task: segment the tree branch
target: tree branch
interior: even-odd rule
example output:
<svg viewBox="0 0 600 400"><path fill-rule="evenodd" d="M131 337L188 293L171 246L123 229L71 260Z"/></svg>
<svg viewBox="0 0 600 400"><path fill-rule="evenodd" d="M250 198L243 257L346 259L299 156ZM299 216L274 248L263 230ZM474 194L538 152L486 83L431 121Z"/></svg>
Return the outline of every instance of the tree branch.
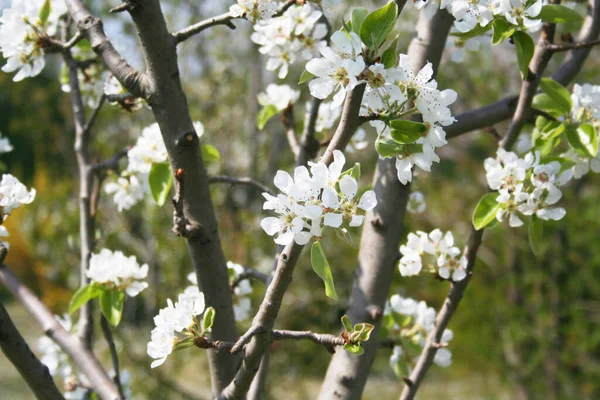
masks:
<svg viewBox="0 0 600 400"><path fill-rule="evenodd" d="M335 353L334 346L342 346L346 344L346 340L342 337L329 334L319 334L309 331L274 330L272 333L272 340L276 341L285 339L298 340L309 340L317 344L323 345L331 354Z"/></svg>
<svg viewBox="0 0 600 400"><path fill-rule="evenodd" d="M462 135L471 131L488 127L511 118L515 110L518 100L517 96L512 95L504 98L494 103L489 104L476 109L464 112L456 116L457 121L453 124L445 128L448 139ZM552 75L553 79L565 86L569 84L580 71L591 50L591 47L573 48L569 53L563 62ZM596 41L600 33L600 1L596 0L589 0L588 14L577 36L577 43L586 43Z"/></svg>
<svg viewBox="0 0 600 400"><path fill-rule="evenodd" d="M117 51L104 33L102 21L92 16L84 4L83 0L65 0L70 14L82 35L90 41L92 48L103 60L112 73L121 83L127 90L139 97L146 97L149 88L146 79L145 75L136 70L127 63Z"/></svg>
<svg viewBox="0 0 600 400"><path fill-rule="evenodd" d="M0 348L6 356L8 360L12 363L38 400L64 400L64 398L56 386L48 369L35 355L31 350L13 323L9 315L2 304L0 302Z"/></svg>
<svg viewBox="0 0 600 400"><path fill-rule="evenodd" d="M289 107L283 112L282 119L283 124L286 129L286 135L290 148L296 159L297 159L299 154L300 148L296 137L295 126L294 110L293 105L289 105Z"/></svg>
<svg viewBox="0 0 600 400"><path fill-rule="evenodd" d="M6 265L0 265L0 281L26 309L42 328L47 336L57 343L81 370L84 375L89 379L91 387L98 395L102 400L114 400L119 398L119 393L117 388L99 362L78 338L65 330L43 303L12 274Z"/></svg>
<svg viewBox="0 0 600 400"><path fill-rule="evenodd" d="M112 333L109 324L104 315L101 315L101 327L104 336L107 342L111 356L112 363L113 369L115 375L113 380L118 389L121 400L125 400L125 397L120 377L120 372L118 355Z"/></svg>
<svg viewBox="0 0 600 400"><path fill-rule="evenodd" d="M240 282L244 281L244 280L252 278L253 279L258 280L264 283L267 283L270 277L270 276L252 268L245 266L243 272L236 278L232 282L230 286L233 289L238 286Z"/></svg>
<svg viewBox="0 0 600 400"><path fill-rule="evenodd" d="M398 180L394 159L378 160L377 168L373 180L373 189L378 200L377 206L367 214L363 225L359 249L358 265L354 273L355 278L346 313L352 321L368 322L376 326L370 337L377 338L381 327L381 317L397 263L398 245L404 232L404 218L411 185L402 185ZM363 345L365 352L359 358L346 352L337 352L332 358L318 397L319 400L340 399L355 400L360 399L378 348L378 340L368 340ZM412 70L418 71L430 60L433 65L433 70L437 71L447 36L454 20L445 10L441 10L431 19L421 16L417 25L417 31L409 47L408 54L412 62Z"/></svg>
<svg viewBox="0 0 600 400"><path fill-rule="evenodd" d="M568 43L558 44L553 44L548 46L547 49L552 52L562 52L571 50L576 49L583 49L590 48L599 44L600 44L600 40L593 40L595 41L583 42Z"/></svg>
<svg viewBox="0 0 600 400"><path fill-rule="evenodd" d="M429 334L422 352L409 378L405 380L406 384L399 400L413 400L427 372L432 364L443 334L456 310L472 277L476 256L482 240L484 230L477 230L472 226L466 250L467 263L466 272L467 276L462 281L453 282L448 295L436 318L434 327ZM530 67L528 76L523 81L517 107L507 133L499 146L507 150L511 149L531 113L531 105L543 73L549 62L553 52L548 50L548 45L552 43L555 29L554 25L544 24Z"/></svg>
<svg viewBox="0 0 600 400"><path fill-rule="evenodd" d="M218 176L209 176L209 183L213 184L216 183L225 183L233 185L246 185L255 187L262 191L273 195L273 191L269 187L262 183L249 177L235 177L229 176L222 175Z"/></svg>
<svg viewBox="0 0 600 400"><path fill-rule="evenodd" d="M239 18L243 19L243 17L235 17L229 12L228 12L217 16L216 16L192 25L172 34L172 36L176 44L178 44L195 35L211 27L221 25L225 25L232 29L236 29L235 25L231 21ZM296 3L296 0L287 0L273 16L276 17L281 15L289 8Z"/></svg>

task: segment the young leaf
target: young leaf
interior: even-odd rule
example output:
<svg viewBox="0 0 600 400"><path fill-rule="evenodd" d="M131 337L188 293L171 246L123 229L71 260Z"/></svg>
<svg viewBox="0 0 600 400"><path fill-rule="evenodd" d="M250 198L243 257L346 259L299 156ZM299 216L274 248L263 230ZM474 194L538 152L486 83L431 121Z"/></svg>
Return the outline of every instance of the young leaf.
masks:
<svg viewBox="0 0 600 400"><path fill-rule="evenodd" d="M320 242L316 240L313 244L311 248L311 262L314 270L320 278L324 281L326 293L327 296L335 300L338 299L334 284L330 266L327 260L323 250Z"/></svg>
<svg viewBox="0 0 600 400"><path fill-rule="evenodd" d="M428 131L429 127L425 124L408 120L395 120L390 123L392 128L391 133L392 138L397 142L402 144L406 144L413 143L420 139L422 135Z"/></svg>
<svg viewBox="0 0 600 400"><path fill-rule="evenodd" d="M157 163L152 165L148 178L149 185L152 196L158 206L164 205L172 185L173 179L170 167L168 163Z"/></svg>
<svg viewBox="0 0 600 400"><path fill-rule="evenodd" d="M360 30L363 23L366 18L369 14L369 11L365 8L356 8L352 11L351 20L351 27L352 31L358 35L360 35Z"/></svg>
<svg viewBox="0 0 600 400"><path fill-rule="evenodd" d="M374 326L370 324L366 323L362 323L355 325L354 330L359 333L358 337L358 341L368 341L371 333L374 328Z"/></svg>
<svg viewBox="0 0 600 400"><path fill-rule="evenodd" d="M540 82L540 87L556 104L560 106L563 114L567 114L571 112L572 106L572 100L569 91L563 86L559 83L551 79L546 78L542 78Z"/></svg>
<svg viewBox="0 0 600 400"><path fill-rule="evenodd" d="M298 84L302 84L311 80L316 77L315 76L315 75L311 73L306 70L305 69L302 73Z"/></svg>
<svg viewBox="0 0 600 400"><path fill-rule="evenodd" d="M495 45L499 44L510 37L514 34L516 30L515 26L502 19L495 19L492 24L493 31L492 44Z"/></svg>
<svg viewBox="0 0 600 400"><path fill-rule="evenodd" d="M341 318L341 320L343 324L346 331L350 333L353 331L353 326L348 316L347 315L343 315Z"/></svg>
<svg viewBox="0 0 600 400"><path fill-rule="evenodd" d="M495 218L500 206L496 199L498 196L498 192L491 192L483 196L478 203L474 212L472 220L475 229L480 230L484 228L492 222Z"/></svg>
<svg viewBox="0 0 600 400"><path fill-rule="evenodd" d="M273 105L267 105L261 109L257 116L257 126L260 130L264 129L264 128L266 124L272 117L278 113L277 108Z"/></svg>
<svg viewBox="0 0 600 400"><path fill-rule="evenodd" d="M492 27L492 24L488 24L485 26L477 25L474 29L468 32L454 32L450 33L451 36L460 37L458 38L468 39L480 36L484 34L489 31Z"/></svg>
<svg viewBox="0 0 600 400"><path fill-rule="evenodd" d="M214 322L215 317L216 313L215 309L212 307L210 307L205 310L203 319L202 328L203 332L209 332Z"/></svg>
<svg viewBox="0 0 600 400"><path fill-rule="evenodd" d="M360 180L361 174L361 167L360 163L355 163L353 167L343 172L340 176L340 178L344 176L345 175L349 175L353 178L358 182Z"/></svg>
<svg viewBox="0 0 600 400"><path fill-rule="evenodd" d="M344 349L350 353L356 355L362 355L364 352L364 350L360 344L361 343L349 343L344 345Z"/></svg>
<svg viewBox="0 0 600 400"><path fill-rule="evenodd" d="M399 359L393 366L393 370L396 376L400 379L404 378L409 376L410 374L407 362L403 359Z"/></svg>
<svg viewBox="0 0 600 400"><path fill-rule="evenodd" d="M102 313L107 320L111 325L117 327L121 319L124 304L125 294L123 291L115 290L103 290L100 295L100 306Z"/></svg>
<svg viewBox="0 0 600 400"><path fill-rule="evenodd" d="M565 109L551 97L547 93L542 93L537 95L533 98L532 107L539 110L544 111L551 115L556 117L568 114L570 110L565 112Z"/></svg>
<svg viewBox="0 0 600 400"><path fill-rule="evenodd" d="M91 284L80 287L77 291L73 296L69 305L69 313L73 313L80 308L89 301L99 296L100 295L100 291L97 286Z"/></svg>
<svg viewBox="0 0 600 400"><path fill-rule="evenodd" d="M387 36L392 30L398 15L398 7L395 2L391 2L383 7L373 12L366 17L363 22L360 29L360 37L362 41L369 49L376 50L385 40Z"/></svg>
<svg viewBox="0 0 600 400"><path fill-rule="evenodd" d="M49 17L51 10L51 4L50 0L45 0L41 8L40 7L39 17L41 21L42 25L45 25Z"/></svg>
<svg viewBox="0 0 600 400"><path fill-rule="evenodd" d="M573 10L567 7L560 5L550 4L542 7L541 11L536 18L549 23L556 23L579 22L584 18L580 14Z"/></svg>
<svg viewBox="0 0 600 400"><path fill-rule="evenodd" d="M397 50L398 36L390 45L382 54L381 58L381 62L386 69L393 67L397 65L399 59Z"/></svg>
<svg viewBox="0 0 600 400"><path fill-rule="evenodd" d="M220 160L220 153L216 147L209 145L202 145L201 149L202 155L202 157L205 162L209 162L218 161Z"/></svg>
<svg viewBox="0 0 600 400"><path fill-rule="evenodd" d="M378 138L375 144L375 147L379 155L385 158L389 158L397 156L405 151L405 147L401 144L395 141L396 140L384 139Z"/></svg>
<svg viewBox="0 0 600 400"><path fill-rule="evenodd" d="M515 45L517 56L518 64L521 72L522 78L524 81L527 77L529 69L529 64L533 56L534 52L535 45L532 38L526 33L521 31L514 32L513 38Z"/></svg>
<svg viewBox="0 0 600 400"><path fill-rule="evenodd" d="M534 214L531 218L528 231L529 240L530 246L533 252L537 256L541 256L543 252L542 246L543 236L543 221Z"/></svg>
<svg viewBox="0 0 600 400"><path fill-rule="evenodd" d="M570 146L581 155L585 157L592 158L596 156L598 152L598 141L597 134L593 126L587 124L583 124L576 128L572 127L567 127L566 132L566 136Z"/></svg>

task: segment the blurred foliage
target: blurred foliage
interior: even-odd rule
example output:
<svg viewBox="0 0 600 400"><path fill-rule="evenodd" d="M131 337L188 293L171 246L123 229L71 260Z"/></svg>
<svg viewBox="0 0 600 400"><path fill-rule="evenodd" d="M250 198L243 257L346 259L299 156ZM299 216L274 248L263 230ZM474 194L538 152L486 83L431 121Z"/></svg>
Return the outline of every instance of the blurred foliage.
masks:
<svg viewBox="0 0 600 400"><path fill-rule="evenodd" d="M600 247L593 244L600 232L600 177L591 175L565 189L567 217L546 233L548 249L543 259L535 259L527 243L527 231L500 226L486 233L473 281L450 327L456 334L451 346L454 363L449 369L433 368L423 389L423 398L512 398L522 392L531 398L592 399L600 397L600 328ZM63 313L79 281L78 186L69 97L60 91L58 80L59 59L51 56L54 62L38 77L14 84L8 74L0 74L0 131L10 139L16 150L1 157L10 172L39 192L34 203L16 211L8 223L11 250L6 263L57 313ZM265 62L249 39L250 24L238 20L236 32L219 25L184 43L180 49L182 75L192 117L204 122L204 140L220 149L221 162L209 166L211 173L253 177L270 185L277 168L290 169L293 162L280 121L275 118L260 132L255 128L256 94L275 78L263 68ZM171 233L172 215L170 203L159 209L149 199L128 212L118 213L112 200L103 195L98 213L97 246L121 250L151 265L150 287L126 306L124 330L117 332L123 366L132 372L134 392L140 398L167 399L208 397L208 368L204 354L192 350L178 353L157 371L150 371L145 351L154 313L188 284L185 277L192 270L184 241ZM453 230L459 246L464 245L470 229L470 215L479 197L486 189L482 160L496 152L496 137L480 130L453 140L439 152L442 160L430 174L419 174L412 188L424 192L428 206L425 214L407 216L406 231ZM323 241L341 300L337 303L326 297L320 280L312 271L307 250L303 253L277 323L278 328L338 332L351 288L361 230L353 230L354 246L339 243L332 234ZM260 228L262 196L251 188L220 185L211 189L220 224L222 242L227 259L268 272L272 268L274 243ZM464 64L454 64L445 57L438 78L440 87L454 89L460 94L454 113L494 101L504 95L519 92L519 73L510 43L468 54ZM281 387L294 387L297 398L313 398L331 355L311 342L275 343L271 359L271 398L282 398ZM130 114L106 105L94 130L93 156L101 161L134 143L142 128L153 121L149 109ZM440 306L449 287L425 275L404 279L395 273L392 291ZM222 2L182 2L174 0L162 2L173 30L226 9ZM119 37L118 48L139 68L142 64L132 36L133 28L126 15L108 15L107 9L118 4L95 2L96 13L105 16L108 35ZM401 386L388 366L389 349L380 351L364 398L397 398ZM371 147L348 156L348 164L362 162L362 186L369 186L377 156ZM415 10L408 4L400 21L400 51L406 53L417 17ZM599 83L600 52L595 49L577 82ZM264 285L254 282L253 307L257 307L264 292ZM296 82L304 66L300 65L291 70L288 82ZM296 121L301 121L304 101L297 102ZM98 338L98 353L107 358L104 342ZM564 56L558 55L548 69L552 72ZM239 324L239 333L248 327L248 322ZM310 98L304 86L302 100ZM9 296L0 288L0 300ZM502 135L506 125L495 126Z"/></svg>

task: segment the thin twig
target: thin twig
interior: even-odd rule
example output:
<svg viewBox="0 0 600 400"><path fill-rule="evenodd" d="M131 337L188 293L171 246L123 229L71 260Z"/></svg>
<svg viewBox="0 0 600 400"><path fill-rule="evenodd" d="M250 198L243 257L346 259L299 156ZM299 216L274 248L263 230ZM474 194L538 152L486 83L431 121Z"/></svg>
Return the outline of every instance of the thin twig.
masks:
<svg viewBox="0 0 600 400"><path fill-rule="evenodd" d="M248 342L256 335L265 332L264 326L260 324L253 324L238 340L231 348L230 352L233 354L239 353Z"/></svg>
<svg viewBox="0 0 600 400"><path fill-rule="evenodd" d="M265 192L271 195L274 195L274 192L269 187L262 183L249 177L236 177L221 175L217 176L213 176L209 177L209 183L213 184L216 183L225 183L233 185L246 185L253 186L257 188L263 192Z"/></svg>
<svg viewBox="0 0 600 400"><path fill-rule="evenodd" d="M547 50L554 53L559 52L569 51L575 49L579 49L590 48L599 44L600 44L600 40L593 40L595 41L583 42L564 43L560 44L552 44L547 46Z"/></svg>
<svg viewBox="0 0 600 400"><path fill-rule="evenodd" d="M295 125L294 110L293 105L290 104L287 109L284 110L282 117L282 121L286 129L286 134L290 148L296 159L297 158L300 150L297 138L296 139Z"/></svg>
<svg viewBox="0 0 600 400"><path fill-rule="evenodd" d="M97 163L92 165L92 169L97 173L103 173L110 170L117 172L119 172L119 164L120 160L127 156L129 149L125 149L118 152L108 159Z"/></svg>
<svg viewBox="0 0 600 400"><path fill-rule="evenodd" d="M289 339L294 340L310 340L317 344L323 345L331 355L335 352L334 346L343 346L348 342L342 337L329 334L320 334L309 331L307 331L273 330L272 335L272 339L273 341Z"/></svg>
<svg viewBox="0 0 600 400"><path fill-rule="evenodd" d="M118 355L115 344L113 336L108 322L106 318L102 314L101 319L101 327L104 336L106 340L110 351L113 369L115 375L114 376L113 380L119 391L120 399L125 399L125 397L120 377L120 372Z"/></svg>
<svg viewBox="0 0 600 400"><path fill-rule="evenodd" d="M234 279L230 285L232 289L236 288L241 282L247 279L251 278L265 283L269 280L270 276L266 274L249 267L245 266L243 272L239 276Z"/></svg>
<svg viewBox="0 0 600 400"><path fill-rule="evenodd" d="M93 126L95 123L101 109L105 102L106 98L107 97L103 94L102 94L99 99L97 104L84 126L84 131L90 131Z"/></svg>

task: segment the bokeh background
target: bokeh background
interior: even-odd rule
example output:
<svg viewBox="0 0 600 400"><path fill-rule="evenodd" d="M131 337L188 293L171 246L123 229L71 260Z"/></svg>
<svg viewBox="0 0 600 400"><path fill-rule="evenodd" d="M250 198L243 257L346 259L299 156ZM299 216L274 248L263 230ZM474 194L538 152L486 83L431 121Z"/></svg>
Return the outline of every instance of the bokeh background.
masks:
<svg viewBox="0 0 600 400"><path fill-rule="evenodd" d="M520 395L534 399L600 399L600 202L600 177L591 174L564 189L566 217L546 230L547 251L543 257L535 259L528 246L526 229L495 228L486 233L472 283L450 327L456 333L451 345L453 364L448 368L433 367L419 395L420 399L513 399ZM72 118L68 95L60 90L58 57L48 57L49 66L37 77L13 84L10 75L0 73L0 132L10 140L16 150L2 156L2 168L39 192L34 203L16 210L6 224L11 234L7 264L57 314L65 313L72 293L77 289L79 265L77 179ZM211 173L253 177L270 185L277 169L291 169L293 162L282 123L275 117L262 132L256 128L257 94L277 78L264 69L264 60L250 40L251 24L239 20L235 31L219 26L185 42L180 49L181 74L193 118L205 124L204 140L218 148L222 159L209 165ZM172 206L157 207L150 199L121 214L109 197L103 196L98 215L97 246L120 250L151 266L150 287L127 304L123 324L115 334L123 368L130 372L134 399L210 399L207 362L202 350L175 353L163 367L152 371L145 352L155 312L187 285L185 276L192 271L184 241L171 234ZM426 195L427 212L406 217L406 231L452 230L459 245L464 245L470 228L470 215L486 186L482 160L494 154L498 141L490 132L476 131L452 140L438 152L442 161L428 174L419 173L413 187ZM337 332L351 287L360 231L353 232L355 246L341 245L332 237L324 242L342 300L335 302L325 297L321 281L313 272L305 251L277 322L279 328ZM454 89L460 95L452 110L455 114L517 92L521 81L510 43L492 49L488 40L477 52L468 52L463 63L452 63L453 48L450 42L437 77L440 87ZM222 185L211 188L227 259L268 272L272 266L273 242L260 228L262 197L253 188ZM326 351L311 343L279 343L272 351L268 393L270 399L311 399L317 393L330 357ZM134 143L143 128L154 121L147 108L131 114L107 105L102 111L94 133L93 154L99 161ZM109 36L134 67L143 66L128 15L107 13L118 1L89 1L97 16L102 15ZM172 31L227 9L229 1L162 1ZM390 350L382 349L379 353L363 398L383 400L398 398L402 385L388 365ZM403 278L397 273L390 291L425 301L438 309L449 287L426 276ZM33 397L6 357L0 354L0 399L29 399ZM0 298L35 352L42 331L2 287ZM369 186L375 162L374 132L367 128L370 147L347 155L348 163L362 163L362 185ZM409 1L397 26L402 52L406 52L419 14ZM575 82L600 84L600 50L594 50ZM254 281L253 308L257 308L265 287ZM295 65L285 82L296 84L304 65ZM102 337L97 337L97 355L108 362L108 353ZM347 1L373 9L386 1ZM553 71L564 56L557 55L547 70ZM300 101L296 111L300 121L305 101ZM302 100L309 100L308 88L302 87ZM239 324L238 334L248 328L247 322ZM503 135L507 126L500 124L495 127ZM10 2L0 0L0 11Z"/></svg>

